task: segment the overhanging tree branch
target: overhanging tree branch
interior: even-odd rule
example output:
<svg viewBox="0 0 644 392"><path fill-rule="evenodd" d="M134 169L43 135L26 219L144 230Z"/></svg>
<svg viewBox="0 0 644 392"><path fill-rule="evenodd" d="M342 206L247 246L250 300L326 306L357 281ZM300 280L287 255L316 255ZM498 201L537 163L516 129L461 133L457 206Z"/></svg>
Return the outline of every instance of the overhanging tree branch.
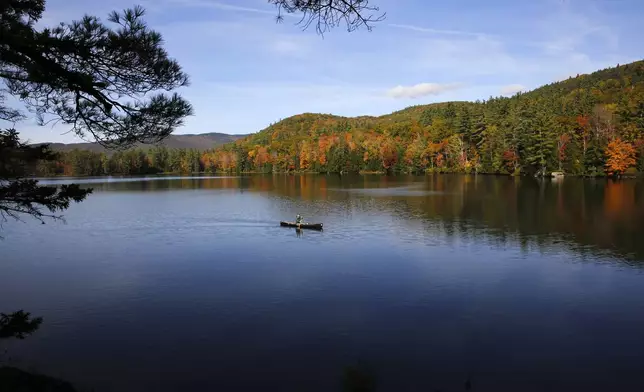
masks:
<svg viewBox="0 0 644 392"><path fill-rule="evenodd" d="M386 18L386 13L380 13L378 7L369 5L369 0L268 0L268 2L276 6L278 12L277 19L278 22L282 22L284 13L288 14L301 13L302 15L298 24L302 25L303 29L307 29L314 24L317 32L322 35L331 29L336 27L344 23L348 31L351 32L363 27L370 31L375 23L382 21Z"/></svg>
<svg viewBox="0 0 644 392"><path fill-rule="evenodd" d="M110 14L108 21L116 25L116 29L111 29L96 17L86 16L78 21L39 31L34 28L33 21L38 19L44 6L44 0L8 0L10 4L2 6L0 58L0 76L4 81L8 92L21 100L44 121L49 117L70 125L78 135L91 134L101 144L112 147L127 147L137 142L162 139L173 131L166 128L171 123L175 128L183 123L182 119L194 113L191 105L176 94L159 99L164 92L188 85L189 79L175 60L171 59L163 48L161 34L148 28L142 18L146 12L140 7ZM141 108L146 108L146 122L137 122L139 128L134 130L127 129L134 123L127 118L139 114Z"/></svg>
<svg viewBox="0 0 644 392"><path fill-rule="evenodd" d="M87 195L91 193L92 189L82 189L76 184L64 185L60 187L39 185L37 180L24 178L32 170L32 166L41 161L49 161L54 160L58 157L48 149L48 145L28 146L19 141L17 131L11 130L0 131L0 220L4 221L8 218L19 219L21 214L27 214L43 222L45 218L61 219L57 213L68 208L71 202L79 202L85 199Z"/></svg>

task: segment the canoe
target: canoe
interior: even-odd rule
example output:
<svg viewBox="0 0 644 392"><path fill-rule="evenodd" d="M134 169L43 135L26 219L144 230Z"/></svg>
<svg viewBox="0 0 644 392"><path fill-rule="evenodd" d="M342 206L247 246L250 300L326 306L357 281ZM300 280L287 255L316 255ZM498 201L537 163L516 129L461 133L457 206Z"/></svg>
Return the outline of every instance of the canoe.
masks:
<svg viewBox="0 0 644 392"><path fill-rule="evenodd" d="M281 223L280 221L280 226L285 227L292 227L302 229L323 230L323 224L321 223L306 223L298 224L294 222L286 222L282 221Z"/></svg>

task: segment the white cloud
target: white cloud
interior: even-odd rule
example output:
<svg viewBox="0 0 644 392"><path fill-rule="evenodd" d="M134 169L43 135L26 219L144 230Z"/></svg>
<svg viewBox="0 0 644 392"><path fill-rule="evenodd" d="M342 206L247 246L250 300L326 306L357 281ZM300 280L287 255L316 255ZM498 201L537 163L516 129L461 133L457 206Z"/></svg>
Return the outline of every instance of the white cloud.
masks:
<svg viewBox="0 0 644 392"><path fill-rule="evenodd" d="M503 86L501 89L501 95L506 96L510 96L515 94L519 92L523 92L527 90L527 87L524 86L520 84L511 84L509 85Z"/></svg>
<svg viewBox="0 0 644 392"><path fill-rule="evenodd" d="M450 84L424 83L420 83L412 86L397 86L387 91L387 96L394 98L417 98L429 95L439 95L445 92L457 89L463 86L454 83Z"/></svg>

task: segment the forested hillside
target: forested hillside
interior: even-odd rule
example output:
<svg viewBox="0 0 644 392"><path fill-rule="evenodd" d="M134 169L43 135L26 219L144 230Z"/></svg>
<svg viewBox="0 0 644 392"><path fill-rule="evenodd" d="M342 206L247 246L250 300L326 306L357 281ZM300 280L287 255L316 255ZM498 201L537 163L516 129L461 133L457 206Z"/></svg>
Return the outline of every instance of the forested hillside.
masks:
<svg viewBox="0 0 644 392"><path fill-rule="evenodd" d="M486 101L445 103L415 106L385 116L348 118L322 114L301 114L281 121L243 139L201 153L186 151L173 153L162 150L140 151L136 171L130 171L107 162L93 172L136 174L143 168L148 171L303 171L328 172L383 171L406 172L469 172L515 174L544 174L559 170L572 175L600 176L635 171L644 171L644 60L557 82L510 98L492 98ZM69 174L90 174L70 169L69 158L63 157L58 172L67 164Z"/></svg>
<svg viewBox="0 0 644 392"><path fill-rule="evenodd" d="M229 143L247 136L248 135L234 135L212 132L213 133L193 134L182 134L170 135L156 146L162 146L173 149L181 148L186 149L206 150L222 144ZM72 143L68 144L58 143L49 143L50 146L53 151L60 151L65 152L75 150L86 150L96 152L111 152L97 143ZM150 149L156 145L145 145L140 143L134 148L145 149Z"/></svg>
<svg viewBox="0 0 644 392"><path fill-rule="evenodd" d="M108 150L96 143L50 144L50 148L59 155L58 161L42 162L33 170L35 175L44 176L66 175L71 176L131 175L144 174L153 174L165 172L178 172L187 173L203 171L204 167L201 164L201 156L203 152L219 145L231 142L243 138L247 135L233 135L217 133L171 135L161 142L155 145L148 145L138 144L134 147L123 151Z"/></svg>

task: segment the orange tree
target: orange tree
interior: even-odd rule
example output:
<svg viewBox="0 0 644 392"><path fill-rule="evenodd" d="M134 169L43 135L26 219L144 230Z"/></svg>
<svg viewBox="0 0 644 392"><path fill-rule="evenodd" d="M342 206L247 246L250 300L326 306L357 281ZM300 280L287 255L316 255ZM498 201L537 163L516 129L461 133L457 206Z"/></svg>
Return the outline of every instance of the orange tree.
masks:
<svg viewBox="0 0 644 392"><path fill-rule="evenodd" d="M607 159L606 163L607 173L613 176L619 176L629 168L636 164L635 155L636 157L636 149L632 144L625 142L618 138L608 144L605 152Z"/></svg>

